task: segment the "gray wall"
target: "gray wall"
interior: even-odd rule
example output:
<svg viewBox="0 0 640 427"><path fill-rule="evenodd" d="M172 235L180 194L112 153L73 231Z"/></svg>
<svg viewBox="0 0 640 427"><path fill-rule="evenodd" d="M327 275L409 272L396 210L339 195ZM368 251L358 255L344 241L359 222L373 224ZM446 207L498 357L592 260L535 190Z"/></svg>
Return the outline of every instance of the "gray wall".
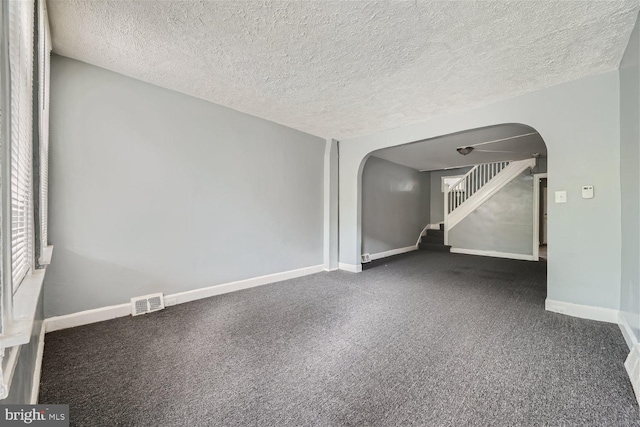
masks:
<svg viewBox="0 0 640 427"><path fill-rule="evenodd" d="M50 229L49 240L55 247L55 260L47 274L45 286L45 313L47 317L128 302L131 297L155 292L174 293L264 275L323 264L323 200L325 140L277 124L63 57L52 57L51 84Z"/></svg>
<svg viewBox="0 0 640 427"><path fill-rule="evenodd" d="M13 378L11 383L8 397L0 402L0 404L29 404L31 396L32 389L39 342L39 335L41 331L43 318L43 292L41 292L38 298L38 303L36 308L34 325L32 331L30 342L21 347ZM8 355L10 350L6 350Z"/></svg>
<svg viewBox="0 0 640 427"><path fill-rule="evenodd" d="M529 255L533 254L533 179L527 170L500 190L478 208L449 231L449 244L454 248L480 250Z"/></svg>
<svg viewBox="0 0 640 427"><path fill-rule="evenodd" d="M640 184L640 174L639 170L640 158L640 74L639 67L640 33L639 24L637 21L621 64L620 71L620 121L621 135L620 150L621 212L622 241L620 311L626 322L631 328L637 340L640 340Z"/></svg>
<svg viewBox="0 0 640 427"><path fill-rule="evenodd" d="M444 195L441 184L443 177L450 176L465 175L472 167L464 167L462 168L432 171L430 171L431 177L430 220L433 225L444 221Z"/></svg>
<svg viewBox="0 0 640 427"><path fill-rule="evenodd" d="M548 207L548 299L618 310L620 305L621 253L620 157L620 73L615 71L566 83L503 100L471 110L461 111L436 117L427 121L370 135L342 140L340 144L340 209L339 218L340 261L345 265L355 265L360 262L361 238L361 175L363 162L369 154L377 150L467 130L505 123L521 123L532 127L540 133L548 148L549 194L562 190L567 191L568 201L563 204L550 203ZM580 194L582 185L593 185L596 192L594 199L581 199Z"/></svg>
<svg viewBox="0 0 640 427"><path fill-rule="evenodd" d="M362 253L369 253L373 254L399 248L415 245L421 231L429 222L429 201L430 197L429 172L419 172L413 169L371 156L367 161L363 169L362 184Z"/></svg>

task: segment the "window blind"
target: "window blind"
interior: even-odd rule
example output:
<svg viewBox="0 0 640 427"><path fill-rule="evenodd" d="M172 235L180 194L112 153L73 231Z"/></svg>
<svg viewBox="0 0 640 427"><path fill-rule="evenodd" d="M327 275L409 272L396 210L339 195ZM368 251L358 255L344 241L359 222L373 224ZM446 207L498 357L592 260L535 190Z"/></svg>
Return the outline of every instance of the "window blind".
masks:
<svg viewBox="0 0 640 427"><path fill-rule="evenodd" d="M49 138L49 98L48 98L50 83L49 79L50 73L50 53L52 48L47 16L46 3L42 0L39 4L39 10L41 15L39 33L40 77L40 89L39 93L40 115L40 137L39 141L40 181L40 228L41 232L40 247L39 253L42 254L48 243L48 164Z"/></svg>
<svg viewBox="0 0 640 427"><path fill-rule="evenodd" d="M9 53L11 80L11 179L10 187L11 199L11 254L12 286L14 294L24 278L30 271L33 257L33 242L32 163L32 121L33 55L34 19L34 2L9 1Z"/></svg>

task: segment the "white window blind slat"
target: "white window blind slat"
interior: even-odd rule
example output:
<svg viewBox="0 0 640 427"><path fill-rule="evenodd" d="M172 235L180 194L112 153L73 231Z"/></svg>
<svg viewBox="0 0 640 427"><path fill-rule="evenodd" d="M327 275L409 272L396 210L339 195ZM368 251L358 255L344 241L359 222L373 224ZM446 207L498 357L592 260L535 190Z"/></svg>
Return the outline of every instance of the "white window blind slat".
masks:
<svg viewBox="0 0 640 427"><path fill-rule="evenodd" d="M32 95L33 85L33 72L34 2L9 2L9 11L10 27L9 31L11 86L11 190L11 236L12 286L14 294L25 277L29 272L33 261L33 219L32 186L33 181L32 166L33 99Z"/></svg>

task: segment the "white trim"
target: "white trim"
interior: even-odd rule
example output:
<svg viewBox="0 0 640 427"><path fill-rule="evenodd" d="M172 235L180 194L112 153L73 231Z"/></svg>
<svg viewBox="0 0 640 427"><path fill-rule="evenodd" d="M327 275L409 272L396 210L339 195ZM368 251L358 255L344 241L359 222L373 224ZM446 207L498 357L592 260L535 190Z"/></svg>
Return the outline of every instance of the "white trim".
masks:
<svg viewBox="0 0 640 427"><path fill-rule="evenodd" d="M554 300L547 298L545 302L545 310L553 312L563 314L575 317L600 321L617 324L619 320L619 311L615 309L584 305L577 304Z"/></svg>
<svg viewBox="0 0 640 427"><path fill-rule="evenodd" d="M42 365L43 356L45 341L46 325L43 320L40 332L38 338L38 342L37 355L35 363L31 395L30 404L34 405L37 404L38 399Z"/></svg>
<svg viewBox="0 0 640 427"><path fill-rule="evenodd" d="M448 187L452 187L456 185L460 182L460 180L466 176L464 173L460 175L442 176L441 179L441 192L445 193L445 180L454 178L458 179L451 185Z"/></svg>
<svg viewBox="0 0 640 427"><path fill-rule="evenodd" d="M416 243L416 249L418 249L421 242L421 238L427 234L427 230L440 230L440 225L444 223L437 223L435 224L427 224L423 229L418 237L418 239Z"/></svg>
<svg viewBox="0 0 640 427"><path fill-rule="evenodd" d="M431 225L432 224L427 224L422 230L419 235L416 243L415 247L418 248L421 241L422 237L426 235L427 230L430 229Z"/></svg>
<svg viewBox="0 0 640 427"><path fill-rule="evenodd" d="M338 151L338 141L334 139L327 139L325 144L324 163L324 204L323 209L324 213L323 236L323 258L325 266L325 270L329 271L337 269L338 257Z"/></svg>
<svg viewBox="0 0 640 427"><path fill-rule="evenodd" d="M547 173L542 173L538 174L534 174L533 189L533 247L532 245L534 260L539 261L540 232L539 228L540 218L539 214L540 210L540 180L543 178L547 178Z"/></svg>
<svg viewBox="0 0 640 427"><path fill-rule="evenodd" d="M0 399L6 398L9 392L20 352L22 346L31 342L35 322L36 312L39 300L41 296L44 277L46 268L35 270L25 278L13 298L13 317L8 324L5 333L0 339L0 362L6 348L9 359L4 365L4 370L0 367L0 374L2 377L2 385L0 385ZM41 336L37 339L43 339L43 325L40 329ZM40 369L37 365L36 371ZM41 364L41 355L39 355L40 359Z"/></svg>
<svg viewBox="0 0 640 427"><path fill-rule="evenodd" d="M192 290L165 296L165 306L170 306L232 292L282 281L322 272L326 269L323 264L284 272L266 275L248 279Z"/></svg>
<svg viewBox="0 0 640 427"><path fill-rule="evenodd" d="M532 255L525 254L509 253L493 251L481 250L470 249L456 248L451 248L449 252L453 253L473 255L512 259L521 260L533 261L534 259Z"/></svg>
<svg viewBox="0 0 640 427"><path fill-rule="evenodd" d="M26 344L30 342L33 330L38 302L42 289L43 282L46 269L34 270L24 278L22 283L13 297L13 309L12 318L0 338L0 350L11 347Z"/></svg>
<svg viewBox="0 0 640 427"><path fill-rule="evenodd" d="M342 270L355 273L358 273L362 271L362 265L360 264L355 265L351 264L345 263L340 262L338 266L339 270Z"/></svg>
<svg viewBox="0 0 640 427"><path fill-rule="evenodd" d="M443 219L444 225L444 245L448 245L448 241L449 225L448 220L450 215L449 214L449 192L447 188L447 191L443 193L444 197L444 217L443 215L444 221Z"/></svg>
<svg viewBox="0 0 640 427"><path fill-rule="evenodd" d="M323 199L323 258L325 270L329 270L331 268L330 263L331 223L331 152L332 140L328 139L325 143L324 163L323 192L324 190Z"/></svg>
<svg viewBox="0 0 640 427"><path fill-rule="evenodd" d="M624 364L627 372L629 376L636 398L636 399L640 405L640 344L636 343L631 350Z"/></svg>
<svg viewBox="0 0 640 427"><path fill-rule="evenodd" d="M374 254L371 254L370 257L371 261L372 261L388 257L409 252L414 251L418 249L418 245L414 245L406 247L390 250Z"/></svg>
<svg viewBox="0 0 640 427"><path fill-rule="evenodd" d="M46 333L53 332L59 330L75 327L127 316L131 314L131 303L115 305L73 313L67 315L57 316L45 319L45 329Z"/></svg>
<svg viewBox="0 0 640 427"><path fill-rule="evenodd" d="M631 350L624 363L625 368L627 372L638 403L640 404L640 345L627 322L625 318L619 310L570 303L554 300L546 299L545 304L545 310L576 317L618 324L625 340Z"/></svg>
<svg viewBox="0 0 640 427"><path fill-rule="evenodd" d="M325 264L313 266L277 273L257 277L188 291L173 294L165 295L164 299L166 307L236 291L309 275L325 271ZM98 322L131 315L131 303L126 303L59 316L52 317L45 320L45 332L50 332Z"/></svg>
<svg viewBox="0 0 640 427"><path fill-rule="evenodd" d="M626 320L626 319L621 310L619 313L618 323L623 336L629 348L629 350L633 350L634 345L638 344L637 339L632 329Z"/></svg>

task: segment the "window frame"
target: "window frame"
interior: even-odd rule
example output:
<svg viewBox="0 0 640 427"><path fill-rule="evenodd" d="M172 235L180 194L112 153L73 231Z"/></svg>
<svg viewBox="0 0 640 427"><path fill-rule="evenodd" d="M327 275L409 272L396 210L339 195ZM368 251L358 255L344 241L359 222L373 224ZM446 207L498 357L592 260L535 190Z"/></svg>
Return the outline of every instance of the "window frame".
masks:
<svg viewBox="0 0 640 427"><path fill-rule="evenodd" d="M45 0L33 0L14 7L33 8L33 15L29 9L12 10L8 2L2 2L0 13L2 28L0 36L0 181L0 252L2 261L0 265L0 350L29 342L44 279L44 267L49 264L53 248L47 245L47 220L46 201L47 197L49 84L49 61L51 50L51 36L48 20ZM23 142L21 164L29 168L27 188L28 202L26 217L27 265L24 272L17 277L14 273L12 246L14 239L14 184L16 155L13 148L16 141L14 120L16 116L12 110L12 89L21 88L23 80L31 81L31 87L24 91L29 100L29 114L24 106L19 113L31 115L31 125L25 135L21 133L18 137ZM10 42L19 38L21 48L31 56L31 60L25 60L22 53L12 55ZM12 75L11 61L21 61L17 68L22 70L26 61L26 75L18 76L18 83ZM21 28L15 29L16 14L22 19ZM0 384L0 400L5 388L6 384ZM10 37L11 31L19 31L18 36ZM32 29L34 34L24 36L24 32ZM23 25L31 18L33 26ZM14 28L10 26L12 17L9 13L13 13Z"/></svg>
<svg viewBox="0 0 640 427"><path fill-rule="evenodd" d="M42 186L42 180L46 178L46 166L41 163L42 152L46 153L43 162L47 161L48 151L48 83L49 79L48 58L51 52L51 38L46 9L46 0L31 0L22 2L1 2L0 7L0 246L0 400L8 396L22 345L31 342L38 315L38 308L42 299L45 265L49 263L52 255L52 246L47 246L46 235L46 209L42 212L36 207L41 203L46 203L47 185ZM12 265L12 151L14 120L15 115L12 109L12 83L11 63L17 61L11 51L11 32L16 30L11 25L12 18L14 27L16 19L20 19L22 25L32 19L32 25L25 26L34 31L31 36L25 36L21 28L13 38L20 40L20 50L26 45L25 49L31 57L31 69L27 65L26 75L33 85L25 92L30 104L31 126L27 133L26 153L30 152L25 161L30 167L27 196L29 206L25 221L30 225L27 234L28 264L24 277L19 277L15 292ZM10 16L12 8L19 4L20 10ZM18 52L19 68L24 64ZM41 143L47 144L46 150L41 150ZM25 13L24 6L33 9L33 16L29 8ZM31 45L22 39L26 38L31 41ZM47 118L45 128L42 118ZM44 329L40 328L41 337Z"/></svg>

